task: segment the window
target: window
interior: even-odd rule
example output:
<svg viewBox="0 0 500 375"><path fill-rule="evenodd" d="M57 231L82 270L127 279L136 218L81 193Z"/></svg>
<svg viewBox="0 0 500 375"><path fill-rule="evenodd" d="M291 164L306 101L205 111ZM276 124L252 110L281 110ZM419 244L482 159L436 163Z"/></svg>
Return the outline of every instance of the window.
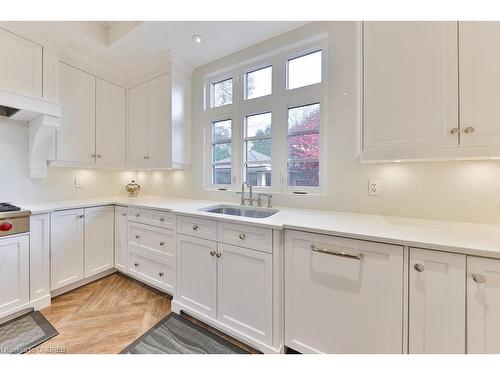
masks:
<svg viewBox="0 0 500 375"><path fill-rule="evenodd" d="M285 47L275 52L255 57L243 62L238 62L225 70L220 70L205 77L203 114L205 141L205 186L210 189L228 190L232 189L239 190L243 182L255 187L255 192L308 193L321 193L325 191L326 173L325 152L326 112L328 72L323 70L327 59L326 39L320 36L314 41L298 42L289 48Z"/></svg>
<svg viewBox="0 0 500 375"><path fill-rule="evenodd" d="M234 103L233 102L233 79L231 78L212 84L212 107L218 107Z"/></svg>
<svg viewBox="0 0 500 375"><path fill-rule="evenodd" d="M245 76L245 99L251 99L269 95L273 94L272 93L272 66L268 67L246 73Z"/></svg>
<svg viewBox="0 0 500 375"><path fill-rule="evenodd" d="M231 185L232 146L231 144L232 124L232 120L216 121L212 123L212 184L217 185Z"/></svg>
<svg viewBox="0 0 500 375"><path fill-rule="evenodd" d="M293 89L319 83L322 81L322 71L321 67L322 59L322 51L320 50L315 52L294 58L288 60L288 76L287 89Z"/></svg>
<svg viewBox="0 0 500 375"><path fill-rule="evenodd" d="M300 187L319 186L319 168L320 146L320 103L310 105L292 108L288 109L288 161L287 166L288 182L288 186Z"/></svg>
<svg viewBox="0 0 500 375"><path fill-rule="evenodd" d="M271 112L261 114L246 116L245 121L245 135L244 139L245 149L245 181L252 186L271 186L271 155L272 143L271 138L272 116Z"/></svg>

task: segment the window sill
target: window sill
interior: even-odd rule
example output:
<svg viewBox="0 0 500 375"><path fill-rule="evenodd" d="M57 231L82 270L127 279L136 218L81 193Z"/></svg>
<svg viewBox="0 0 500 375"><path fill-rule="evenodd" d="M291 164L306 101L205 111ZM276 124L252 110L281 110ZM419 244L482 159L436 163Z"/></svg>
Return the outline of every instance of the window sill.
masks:
<svg viewBox="0 0 500 375"><path fill-rule="evenodd" d="M319 192L307 192L304 194L299 194L289 191L276 191L265 189L260 189L253 186L253 194L266 193L270 193L277 196L282 195L288 196L305 197L315 196L320 197L326 197L327 195L326 193L318 191ZM230 193L235 194L242 192L233 188L227 188L227 190L222 190L218 188L212 187L205 187L204 191L213 192ZM248 189L246 187L245 192L248 193Z"/></svg>

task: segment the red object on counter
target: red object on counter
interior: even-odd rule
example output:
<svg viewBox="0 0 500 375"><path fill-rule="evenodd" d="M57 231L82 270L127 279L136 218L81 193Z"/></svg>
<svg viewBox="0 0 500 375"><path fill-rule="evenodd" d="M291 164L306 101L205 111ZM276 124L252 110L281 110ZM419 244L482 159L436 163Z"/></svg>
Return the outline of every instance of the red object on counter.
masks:
<svg viewBox="0 0 500 375"><path fill-rule="evenodd" d="M8 231L12 229L13 227L13 225L9 222L4 222L0 223L0 231Z"/></svg>

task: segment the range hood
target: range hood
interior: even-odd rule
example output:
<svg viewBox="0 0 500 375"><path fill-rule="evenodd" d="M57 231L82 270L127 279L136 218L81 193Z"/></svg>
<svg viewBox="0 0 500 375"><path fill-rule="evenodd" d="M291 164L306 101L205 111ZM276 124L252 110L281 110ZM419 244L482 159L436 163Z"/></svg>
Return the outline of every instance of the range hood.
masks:
<svg viewBox="0 0 500 375"><path fill-rule="evenodd" d="M43 100L9 92L10 91L0 90L0 117L24 121L31 121L41 115L46 115L61 118L61 107L59 103L55 103Z"/></svg>
<svg viewBox="0 0 500 375"><path fill-rule="evenodd" d="M0 118L6 118L23 121L29 123L29 144L30 150L29 161L30 177L35 178L42 178L46 176L47 172L47 162L55 157L55 131L60 126L61 108L61 104L40 99L12 93L4 90L0 90Z"/></svg>

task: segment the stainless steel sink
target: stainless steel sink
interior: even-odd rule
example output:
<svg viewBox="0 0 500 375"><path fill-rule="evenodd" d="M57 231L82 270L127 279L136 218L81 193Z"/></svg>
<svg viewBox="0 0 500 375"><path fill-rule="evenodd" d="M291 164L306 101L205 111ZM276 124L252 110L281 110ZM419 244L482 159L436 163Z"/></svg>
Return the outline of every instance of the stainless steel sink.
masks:
<svg viewBox="0 0 500 375"><path fill-rule="evenodd" d="M226 215L238 216L254 218L265 218L269 217L280 211L277 209L263 208L247 207L241 206L219 205L215 206L206 207L199 209L201 211L219 214Z"/></svg>

